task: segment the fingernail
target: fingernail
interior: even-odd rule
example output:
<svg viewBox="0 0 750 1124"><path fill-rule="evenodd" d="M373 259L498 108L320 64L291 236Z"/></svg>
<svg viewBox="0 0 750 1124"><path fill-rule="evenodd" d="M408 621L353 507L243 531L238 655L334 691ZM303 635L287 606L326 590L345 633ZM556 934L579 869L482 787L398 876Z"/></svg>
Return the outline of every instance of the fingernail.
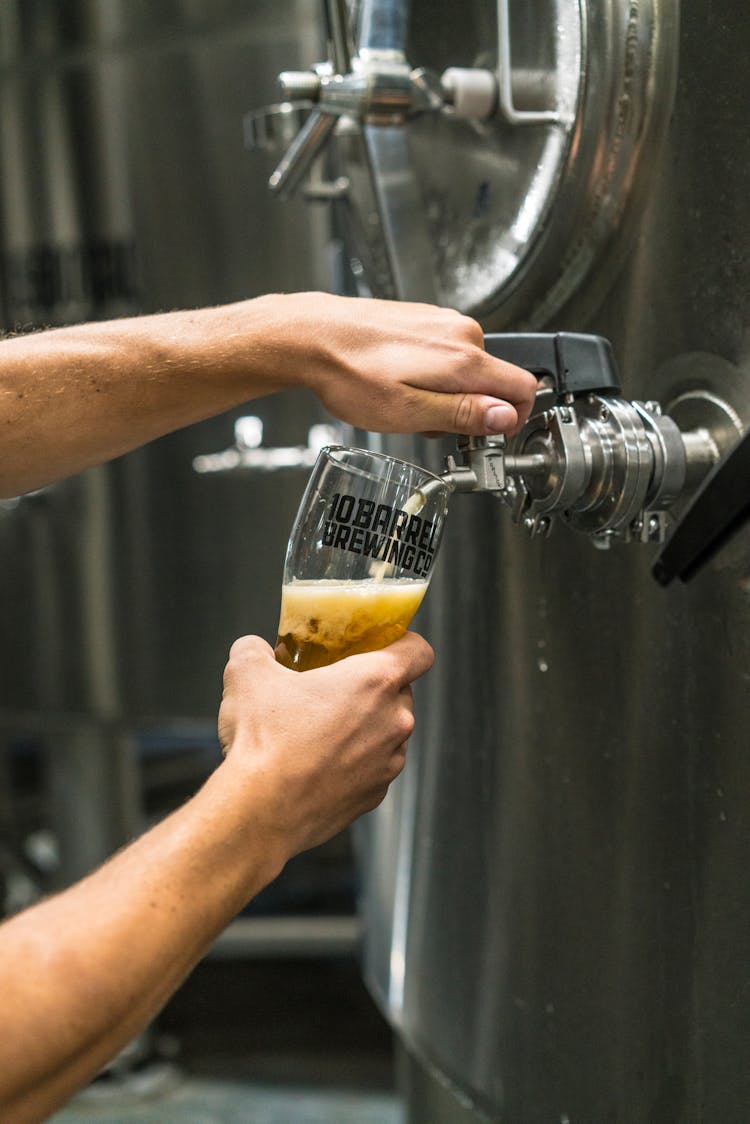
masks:
<svg viewBox="0 0 750 1124"><path fill-rule="evenodd" d="M488 408L485 415L485 423L487 430L491 433L500 433L506 431L514 425L517 419L516 412L513 407L507 404L498 404Z"/></svg>

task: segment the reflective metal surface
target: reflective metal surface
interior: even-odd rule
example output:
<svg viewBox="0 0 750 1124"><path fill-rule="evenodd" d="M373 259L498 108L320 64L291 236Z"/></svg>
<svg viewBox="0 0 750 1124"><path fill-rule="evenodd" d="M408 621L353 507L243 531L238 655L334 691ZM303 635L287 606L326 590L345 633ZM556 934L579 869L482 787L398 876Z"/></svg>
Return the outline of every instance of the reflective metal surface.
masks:
<svg viewBox="0 0 750 1124"><path fill-rule="evenodd" d="M443 91L454 110L413 115L402 134L399 175L389 163L385 190L372 192L370 180L378 181L377 125L337 130L336 146L351 187L340 209L349 226L351 247L373 292L415 299L432 297L481 316L487 328L538 323L562 307L594 264L599 270L598 300L603 296L606 269L613 269L618 256L610 237L648 179L648 161L669 109L674 72L674 3L653 1L635 5L536 0L534 4L480 2L462 5L382 4L374 0L361 4L360 56L366 66L386 66L394 48L402 50L409 65L443 77ZM381 202L406 179L417 203L380 227L373 204L379 199L381 219L390 212ZM387 43L367 41L371 12L400 8ZM493 117L480 82L498 68L497 108ZM398 262L408 263L411 277L407 286L399 281ZM421 242L415 242L413 223L427 228ZM391 262L390 270L382 265L384 247Z"/></svg>
<svg viewBox="0 0 750 1124"><path fill-rule="evenodd" d="M417 1124L490 1120L519 1124L667 1121L682 1124L745 1124L750 1103L750 1020L746 998L750 982L750 816L746 794L750 785L750 533L746 527L690 585L656 586L647 545L596 551L586 539L561 526L547 539L527 540L490 495L454 496L442 552L420 623L437 650L436 668L417 688L418 732L402 781L375 822L369 864L367 976L408 1052L409 1120ZM625 191L624 227L602 250L609 267L591 269L561 305L540 258L510 290L502 311L533 327L599 333L612 341L627 398L660 401L687 429L710 418L722 425L720 398L747 424L750 375L747 340L750 252L747 206L750 147L744 121L750 81L746 66L750 31L743 5L686 4L677 29L677 5L654 6L653 41L680 60L676 96L660 156L649 155ZM444 42L472 49L468 28L473 11L494 12L494 5L475 5L462 29L413 3L411 21ZM577 137L591 192L607 179L607 145L588 127ZM386 449L437 467L450 445L388 438ZM651 17L639 5L588 5L603 22ZM580 209L563 212L572 237L587 238ZM650 87L665 121L670 97Z"/></svg>

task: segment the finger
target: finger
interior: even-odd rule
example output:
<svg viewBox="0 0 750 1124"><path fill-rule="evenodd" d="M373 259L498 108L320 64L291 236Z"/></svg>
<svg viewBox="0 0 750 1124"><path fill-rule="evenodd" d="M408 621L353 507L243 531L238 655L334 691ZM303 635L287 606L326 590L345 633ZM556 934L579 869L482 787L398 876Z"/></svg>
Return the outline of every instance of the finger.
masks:
<svg viewBox="0 0 750 1124"><path fill-rule="evenodd" d="M402 772L405 766L408 747L408 742L402 742L394 751L391 757L391 767L394 779Z"/></svg>
<svg viewBox="0 0 750 1124"><path fill-rule="evenodd" d="M264 639L256 635L245 635L235 640L230 650L229 658L253 659L274 657L273 649Z"/></svg>
<svg viewBox="0 0 750 1124"><path fill-rule="evenodd" d="M396 764L399 768L399 772L403 767L407 756L409 743L408 741L404 741L395 749L392 756Z"/></svg>
<svg viewBox="0 0 750 1124"><path fill-rule="evenodd" d="M402 637L387 648L382 650L383 655L396 661L398 690L402 689L426 673L433 665L435 657L433 649L418 633L408 632Z"/></svg>
<svg viewBox="0 0 750 1124"><path fill-rule="evenodd" d="M355 666L362 675L376 685L384 686L388 691L398 694L430 669L434 661L434 652L430 645L417 633L407 632L404 636L384 648L371 652L351 655L327 667L320 668L306 674L322 677L348 675Z"/></svg>
<svg viewBox="0 0 750 1124"><path fill-rule="evenodd" d="M260 636L242 636L233 642L229 654L229 658L224 670L224 691L228 689L238 676L248 674L251 667L261 661L271 661L281 670L281 665L276 663L273 650L269 644Z"/></svg>
<svg viewBox="0 0 750 1124"><path fill-rule="evenodd" d="M474 386L471 390L443 390L421 389L418 402L420 413L425 423L422 431L428 434L449 433L485 436L516 433L526 423L534 405L538 384L533 375L516 368L522 377L517 380L502 380L506 384L492 393Z"/></svg>

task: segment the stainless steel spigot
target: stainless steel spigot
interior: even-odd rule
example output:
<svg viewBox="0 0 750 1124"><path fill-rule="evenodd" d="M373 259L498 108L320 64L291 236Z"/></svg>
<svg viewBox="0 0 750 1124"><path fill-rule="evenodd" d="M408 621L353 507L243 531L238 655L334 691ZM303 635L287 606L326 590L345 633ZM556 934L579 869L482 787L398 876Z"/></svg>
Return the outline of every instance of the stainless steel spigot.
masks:
<svg viewBox="0 0 750 1124"><path fill-rule="evenodd" d="M708 429L698 429L683 433L656 402L628 402L619 397L619 382L610 346L602 337L563 334L487 335L486 350L535 372L552 391L554 404L533 414L520 433L509 442L503 437L459 438L457 456L448 456L443 477L455 491L489 491L510 506L513 518L533 534L548 533L555 518L590 536L597 545L609 546L612 541L662 541L665 536L667 512L683 494L695 488L719 458L719 450Z"/></svg>

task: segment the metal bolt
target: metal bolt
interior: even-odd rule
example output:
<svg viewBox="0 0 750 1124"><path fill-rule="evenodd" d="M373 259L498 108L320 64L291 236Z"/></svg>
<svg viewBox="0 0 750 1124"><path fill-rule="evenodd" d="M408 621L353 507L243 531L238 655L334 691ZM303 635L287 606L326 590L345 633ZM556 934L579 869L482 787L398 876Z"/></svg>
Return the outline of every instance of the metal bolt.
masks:
<svg viewBox="0 0 750 1124"><path fill-rule="evenodd" d="M610 409L605 405L601 405L599 414L600 420L605 421L609 420L610 414Z"/></svg>

